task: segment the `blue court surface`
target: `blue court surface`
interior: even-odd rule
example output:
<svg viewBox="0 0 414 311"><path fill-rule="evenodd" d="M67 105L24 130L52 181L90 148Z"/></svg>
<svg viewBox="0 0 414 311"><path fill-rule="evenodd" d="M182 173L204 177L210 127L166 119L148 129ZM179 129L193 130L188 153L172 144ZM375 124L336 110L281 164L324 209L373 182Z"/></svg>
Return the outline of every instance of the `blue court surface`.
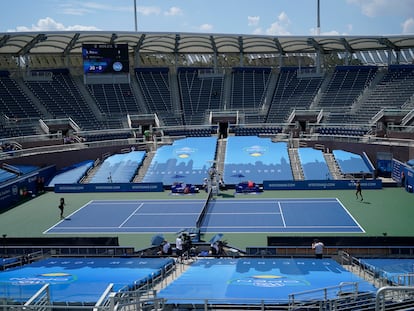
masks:
<svg viewBox="0 0 414 311"><path fill-rule="evenodd" d="M392 283L401 285L412 286L414 283L414 279L413 275L414 271L414 259L405 258L403 259L376 258L374 259L360 259L360 264L371 271L374 272L377 277L385 278Z"/></svg>
<svg viewBox="0 0 414 311"><path fill-rule="evenodd" d="M316 199L257 199L211 200L205 214L200 223L200 232L207 232L284 232L288 233L297 232L350 233L365 232L337 198L318 198ZM71 234L76 233L135 233L139 232L166 233L177 232L184 228L195 228L202 212L205 201L201 200L128 200L122 201L96 200L90 202L68 217L47 230L45 233Z"/></svg>
<svg viewBox="0 0 414 311"><path fill-rule="evenodd" d="M162 270L169 265L173 264L173 260L166 258L51 258L32 263L29 265L0 272L0 298L4 297L8 299L20 302L25 302L32 296L45 284L50 284L50 293L52 302L69 302L96 303L110 283L114 284L113 290L115 291L143 283L155 275L160 275Z"/></svg>
<svg viewBox="0 0 414 311"><path fill-rule="evenodd" d="M338 199L334 198L318 198L316 199L271 199L249 200L211 201L207 214L201 226L202 232L310 232L365 232L362 228L348 212Z"/></svg>
<svg viewBox="0 0 414 311"><path fill-rule="evenodd" d="M314 298L317 294L317 290L334 286L334 290L328 291L329 298L335 298L339 293L338 285L349 282L358 284L358 292L373 292L377 289L369 283L348 271L332 259L291 259L287 258L271 259L249 259L200 259L189 267L183 274L164 289L160 291L158 297L167 299L167 303L176 304L204 304L204 299L208 299L209 303L226 304L260 303L262 301L269 303L286 302L291 294L295 293L295 299L307 298L299 293L311 291Z"/></svg>

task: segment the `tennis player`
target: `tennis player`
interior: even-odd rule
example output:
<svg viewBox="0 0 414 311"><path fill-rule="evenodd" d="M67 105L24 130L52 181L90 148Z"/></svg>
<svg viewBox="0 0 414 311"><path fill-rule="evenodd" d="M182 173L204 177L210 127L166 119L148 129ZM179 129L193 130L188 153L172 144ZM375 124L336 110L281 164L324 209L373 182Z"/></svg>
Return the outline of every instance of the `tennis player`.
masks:
<svg viewBox="0 0 414 311"><path fill-rule="evenodd" d="M356 197L358 200L360 196L360 200L363 201L362 190L360 181L358 180L356 183Z"/></svg>

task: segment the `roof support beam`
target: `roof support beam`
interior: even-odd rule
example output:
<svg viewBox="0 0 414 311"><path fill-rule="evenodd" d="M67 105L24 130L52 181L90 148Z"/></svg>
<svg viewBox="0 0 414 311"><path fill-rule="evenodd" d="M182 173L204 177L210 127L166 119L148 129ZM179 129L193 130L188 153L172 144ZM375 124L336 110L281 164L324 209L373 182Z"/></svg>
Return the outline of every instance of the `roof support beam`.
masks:
<svg viewBox="0 0 414 311"><path fill-rule="evenodd" d="M47 38L48 37L44 34L39 34L35 37L29 42L19 51L17 53L18 56L22 56L26 54L38 43L46 40Z"/></svg>
<svg viewBox="0 0 414 311"><path fill-rule="evenodd" d="M11 36L7 34L6 35L2 35L4 36L0 39L0 48L4 46L10 38Z"/></svg>
<svg viewBox="0 0 414 311"><path fill-rule="evenodd" d="M393 49L396 53L396 63L399 64L400 60L400 55L401 49L396 44L392 43L389 39L385 38L381 38L378 40L380 44L384 45L389 48L388 55L388 65L392 63L392 51Z"/></svg>
<svg viewBox="0 0 414 311"><path fill-rule="evenodd" d="M344 38L340 38L340 41L344 47L346 51L350 53L351 54L353 54L355 51L351 46L348 41Z"/></svg>
<svg viewBox="0 0 414 311"><path fill-rule="evenodd" d="M139 37L139 39L134 49L134 64L136 67L140 65L140 60L139 53L140 55L140 50L144 42L146 36L147 35L143 34Z"/></svg>
<svg viewBox="0 0 414 311"><path fill-rule="evenodd" d="M345 64L348 65L349 63L350 58L351 58L355 51L351 46L348 41L344 38L340 38L340 41L344 47L346 52Z"/></svg>
<svg viewBox="0 0 414 311"><path fill-rule="evenodd" d="M283 47L278 39L279 38L274 38L273 41L275 45L279 52L279 67L283 67L283 57L286 53L283 48Z"/></svg>
<svg viewBox="0 0 414 311"><path fill-rule="evenodd" d="M240 61L239 59L240 67L243 67L244 63L244 52L243 39L240 35L238 38L239 52Z"/></svg>
<svg viewBox="0 0 414 311"><path fill-rule="evenodd" d="M80 33L75 33L75 34L72 38L71 40L66 47L63 52L63 56L67 56L70 52L78 40L80 35Z"/></svg>
<svg viewBox="0 0 414 311"><path fill-rule="evenodd" d="M210 40L212 49L214 53L213 58L213 62L214 68L216 71L217 67L217 60L218 52L217 48L216 43L213 36L210 36Z"/></svg>
<svg viewBox="0 0 414 311"><path fill-rule="evenodd" d="M389 40L390 39L385 38L381 38L377 41L381 44L384 45L389 48L396 51L400 51L400 48Z"/></svg>
<svg viewBox="0 0 414 311"><path fill-rule="evenodd" d="M111 36L110 40L110 44L114 44L116 39L118 38L117 34L113 33Z"/></svg>
<svg viewBox="0 0 414 311"><path fill-rule="evenodd" d="M323 53L325 52L322 46L313 38L308 38L307 43L309 44L307 45L313 46L316 52L316 63L315 65L317 73L320 73L321 71L321 54L325 54Z"/></svg>

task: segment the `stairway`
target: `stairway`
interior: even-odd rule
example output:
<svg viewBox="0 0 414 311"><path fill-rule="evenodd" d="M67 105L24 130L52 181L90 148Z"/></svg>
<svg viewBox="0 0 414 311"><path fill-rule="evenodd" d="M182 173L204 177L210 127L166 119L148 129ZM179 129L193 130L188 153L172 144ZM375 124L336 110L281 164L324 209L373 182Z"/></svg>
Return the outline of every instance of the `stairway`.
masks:
<svg viewBox="0 0 414 311"><path fill-rule="evenodd" d="M304 180L304 176L302 168L299 157L297 148L289 148L288 151L289 157L293 175L294 180Z"/></svg>
<svg viewBox="0 0 414 311"><path fill-rule="evenodd" d="M142 164L139 168L138 172L134 178L133 181L135 183L141 182L143 179L151 163L153 158L155 155L156 151L149 151L151 152L147 152L146 156Z"/></svg>
<svg viewBox="0 0 414 311"><path fill-rule="evenodd" d="M218 140L217 150L216 157L216 168L217 172L221 175L223 175L224 165L224 161L225 157L227 140L226 138L223 138Z"/></svg>
<svg viewBox="0 0 414 311"><path fill-rule="evenodd" d="M324 152L323 154L326 162L330 171L331 175L334 180L339 180L343 179L343 176L339 167L337 163L333 154Z"/></svg>

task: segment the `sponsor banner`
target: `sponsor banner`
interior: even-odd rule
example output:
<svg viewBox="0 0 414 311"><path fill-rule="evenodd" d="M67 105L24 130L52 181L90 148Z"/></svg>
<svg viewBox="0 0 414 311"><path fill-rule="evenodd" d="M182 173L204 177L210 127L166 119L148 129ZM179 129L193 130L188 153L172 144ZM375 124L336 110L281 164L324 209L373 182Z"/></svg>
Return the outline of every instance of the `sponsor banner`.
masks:
<svg viewBox="0 0 414 311"><path fill-rule="evenodd" d="M55 193L71 193L94 192L164 192L163 183L96 183L92 184L55 184L54 189Z"/></svg>
<svg viewBox="0 0 414 311"><path fill-rule="evenodd" d="M263 189L266 190L320 190L349 189L355 189L355 184L356 180L324 180L302 181L268 181L264 180L263 183ZM363 189L382 189L382 181L378 179L374 180L360 180L361 185Z"/></svg>

